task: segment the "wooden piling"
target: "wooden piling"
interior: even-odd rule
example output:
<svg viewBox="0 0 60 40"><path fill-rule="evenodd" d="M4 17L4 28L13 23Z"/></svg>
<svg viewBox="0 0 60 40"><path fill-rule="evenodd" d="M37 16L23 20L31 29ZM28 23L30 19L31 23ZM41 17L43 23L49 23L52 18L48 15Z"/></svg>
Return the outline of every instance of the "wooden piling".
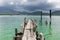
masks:
<svg viewBox="0 0 60 40"><path fill-rule="evenodd" d="M15 28L15 36L17 36L17 28Z"/></svg>
<svg viewBox="0 0 60 40"><path fill-rule="evenodd" d="M17 28L15 28L15 35L14 40L17 40Z"/></svg>
<svg viewBox="0 0 60 40"><path fill-rule="evenodd" d="M50 27L51 25L51 9L50 11Z"/></svg>
<svg viewBox="0 0 60 40"><path fill-rule="evenodd" d="M52 13L50 9L50 15L49 13L50 17L49 29L49 34L51 35L52 34L51 31L51 13Z"/></svg>
<svg viewBox="0 0 60 40"><path fill-rule="evenodd" d="M41 12L41 26L42 24L42 10Z"/></svg>
<svg viewBox="0 0 60 40"><path fill-rule="evenodd" d="M51 18L51 9L50 11L50 20Z"/></svg>

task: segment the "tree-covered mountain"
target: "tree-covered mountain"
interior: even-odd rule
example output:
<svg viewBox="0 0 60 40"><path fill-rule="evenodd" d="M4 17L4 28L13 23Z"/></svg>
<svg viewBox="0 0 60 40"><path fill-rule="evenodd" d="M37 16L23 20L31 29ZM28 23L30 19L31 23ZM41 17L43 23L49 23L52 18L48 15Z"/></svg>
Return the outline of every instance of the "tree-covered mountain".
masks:
<svg viewBox="0 0 60 40"><path fill-rule="evenodd" d="M23 11L24 12L13 10L7 7L0 7L0 15L41 15L41 11L27 12ZM58 10L53 12L52 11L52 15L60 15L60 10ZM46 12L42 13L42 15L49 15L49 13L44 13Z"/></svg>
<svg viewBox="0 0 60 40"><path fill-rule="evenodd" d="M58 10L53 12L52 11L52 15L60 15L60 10Z"/></svg>
<svg viewBox="0 0 60 40"><path fill-rule="evenodd" d="M18 12L8 8L4 7L0 7L0 15L4 15L2 14L7 15L12 14L10 15L15 14L20 14Z"/></svg>

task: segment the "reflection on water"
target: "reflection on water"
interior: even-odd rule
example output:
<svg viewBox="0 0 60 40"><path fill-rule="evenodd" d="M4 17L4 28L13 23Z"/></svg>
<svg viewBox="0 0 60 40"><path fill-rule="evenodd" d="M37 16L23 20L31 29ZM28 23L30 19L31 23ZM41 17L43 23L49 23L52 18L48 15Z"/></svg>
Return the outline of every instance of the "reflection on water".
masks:
<svg viewBox="0 0 60 40"><path fill-rule="evenodd" d="M49 34L52 35L52 31L51 24L51 16L50 16L49 27Z"/></svg>

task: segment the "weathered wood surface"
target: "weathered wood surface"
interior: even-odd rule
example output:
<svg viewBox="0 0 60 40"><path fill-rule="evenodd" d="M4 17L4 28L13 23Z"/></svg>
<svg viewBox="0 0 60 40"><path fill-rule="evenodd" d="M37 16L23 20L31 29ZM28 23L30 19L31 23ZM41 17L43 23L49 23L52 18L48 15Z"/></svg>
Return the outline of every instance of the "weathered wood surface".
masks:
<svg viewBox="0 0 60 40"><path fill-rule="evenodd" d="M35 26L34 24L33 26L33 21L32 20L28 20L28 22L25 28L23 38L22 36L22 40L36 40L36 32L33 31Z"/></svg>
<svg viewBox="0 0 60 40"><path fill-rule="evenodd" d="M42 38L38 38L38 33L37 29L36 20L34 19L33 21L32 19L26 20L26 18L24 22L21 26L21 30L20 31L22 32L18 33L16 31L16 37L15 35L14 40L44 40L44 38L42 34L40 34L40 37ZM26 21L26 22L25 23L25 21Z"/></svg>

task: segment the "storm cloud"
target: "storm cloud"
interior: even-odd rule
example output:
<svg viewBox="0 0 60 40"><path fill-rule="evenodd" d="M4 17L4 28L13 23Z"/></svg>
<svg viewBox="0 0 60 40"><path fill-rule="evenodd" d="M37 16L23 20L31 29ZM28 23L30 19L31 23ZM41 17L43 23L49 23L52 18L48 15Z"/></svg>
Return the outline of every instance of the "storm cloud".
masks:
<svg viewBox="0 0 60 40"><path fill-rule="evenodd" d="M8 5L10 9L11 7L13 10L22 11L31 11L40 10L44 10L47 9L45 10L56 9L60 9L60 4L59 6L60 1L59 0L55 1L57 0L0 0L0 6L4 6L8 7Z"/></svg>

